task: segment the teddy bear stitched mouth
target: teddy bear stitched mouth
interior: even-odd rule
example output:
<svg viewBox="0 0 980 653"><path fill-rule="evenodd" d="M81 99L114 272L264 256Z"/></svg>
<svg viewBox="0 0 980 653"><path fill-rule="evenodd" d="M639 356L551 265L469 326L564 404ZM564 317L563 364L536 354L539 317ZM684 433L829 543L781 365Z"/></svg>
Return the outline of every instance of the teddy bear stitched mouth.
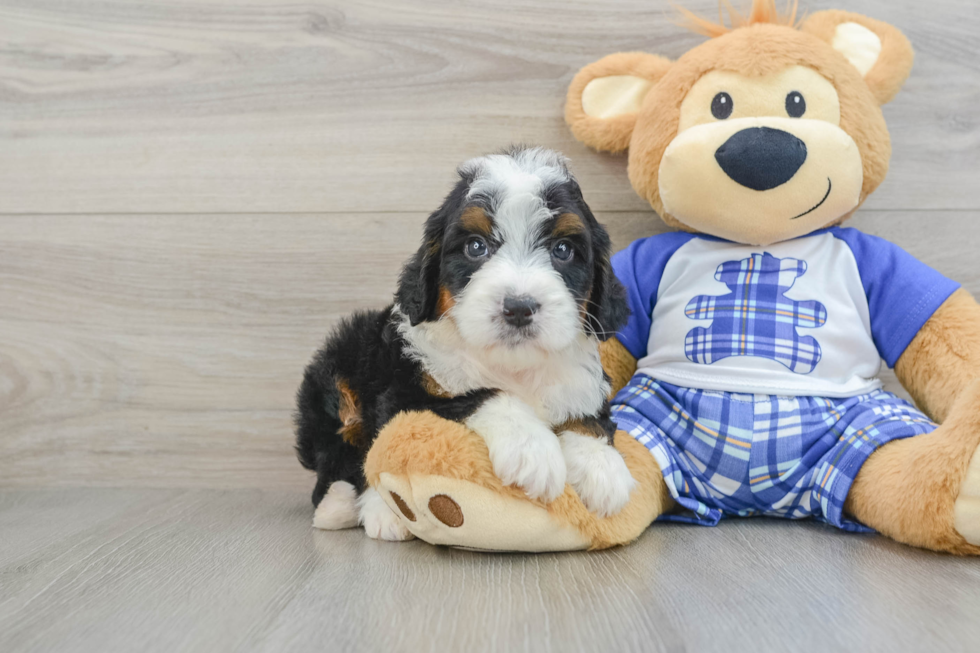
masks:
<svg viewBox="0 0 980 653"><path fill-rule="evenodd" d="M790 219L791 220L795 220L799 218L803 217L814 211L822 205L826 201L830 194L832 189L832 183L829 177L827 179L828 183L828 187L826 192L823 198L814 206L810 209Z"/></svg>

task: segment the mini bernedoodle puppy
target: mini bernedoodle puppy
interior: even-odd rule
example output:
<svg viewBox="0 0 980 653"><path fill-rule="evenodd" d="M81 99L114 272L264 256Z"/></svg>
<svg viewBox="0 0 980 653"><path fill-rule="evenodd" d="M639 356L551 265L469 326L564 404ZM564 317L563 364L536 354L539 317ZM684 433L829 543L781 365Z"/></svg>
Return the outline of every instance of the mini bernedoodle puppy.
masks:
<svg viewBox="0 0 980 653"><path fill-rule="evenodd" d="M460 166L457 186L426 222L422 246L402 270L394 304L380 311L359 312L341 322L308 366L298 396L296 447L301 464L317 473L314 526L329 530L363 525L370 537L392 540L408 539L412 536L376 491L367 486L362 463L379 430L400 410L429 410L444 418L461 422L485 439L495 474L506 484L518 485L532 498L550 502L561 494L567 480L590 510L603 517L621 511L635 483L611 439L615 430L609 411L610 384L599 361L598 343L617 332L629 316L624 292L609 264L610 239L589 209L561 154L540 148L516 148L504 153L475 158Z"/></svg>

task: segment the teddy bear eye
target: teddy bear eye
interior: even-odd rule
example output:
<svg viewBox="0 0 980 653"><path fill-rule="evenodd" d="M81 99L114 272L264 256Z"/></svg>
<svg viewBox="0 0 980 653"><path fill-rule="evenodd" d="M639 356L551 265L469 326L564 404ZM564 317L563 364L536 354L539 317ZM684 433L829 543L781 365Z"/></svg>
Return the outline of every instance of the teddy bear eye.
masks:
<svg viewBox="0 0 980 653"><path fill-rule="evenodd" d="M792 91L786 97L785 106L788 115L793 118L799 118L806 112L806 103L804 98L800 92Z"/></svg>
<svg viewBox="0 0 980 653"><path fill-rule="evenodd" d="M714 96L711 106L712 115L717 119L722 120L726 119L732 114L733 108L733 102L731 96L725 92L720 92Z"/></svg>

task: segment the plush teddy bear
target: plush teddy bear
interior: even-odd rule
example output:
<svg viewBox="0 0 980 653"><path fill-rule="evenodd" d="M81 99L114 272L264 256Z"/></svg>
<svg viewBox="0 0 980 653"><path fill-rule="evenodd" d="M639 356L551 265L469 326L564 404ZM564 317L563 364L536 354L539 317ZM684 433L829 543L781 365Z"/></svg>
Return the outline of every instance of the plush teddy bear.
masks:
<svg viewBox="0 0 980 653"><path fill-rule="evenodd" d="M674 61L642 52L612 54L580 70L569 88L565 117L577 139L600 151L629 151L629 177L634 189L677 231L636 241L613 259L614 269L628 291L632 318L616 337L603 344L603 365L613 381L617 445L638 484L625 509L603 520L588 512L571 488L547 506L495 478L482 439L459 425L422 413L400 415L381 432L365 463L368 478L414 535L429 542L482 549L539 551L606 547L634 540L655 518L712 525L724 516L812 517L849 531L877 531L904 543L963 555L980 551L980 386L980 307L966 291L887 241L840 226L884 179L890 156L889 136L880 107L897 93L910 72L913 54L907 39L889 24L841 11L818 11L797 26L794 16L777 14L773 0L754 0L749 17L734 15L731 28L688 15L694 27L712 38ZM894 370L918 408L883 390L877 376L882 360Z"/></svg>

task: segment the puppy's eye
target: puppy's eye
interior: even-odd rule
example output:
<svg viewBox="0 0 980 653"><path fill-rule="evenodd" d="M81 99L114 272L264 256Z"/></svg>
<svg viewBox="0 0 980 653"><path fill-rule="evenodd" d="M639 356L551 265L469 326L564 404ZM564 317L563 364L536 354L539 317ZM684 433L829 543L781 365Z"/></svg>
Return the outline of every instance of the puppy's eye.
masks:
<svg viewBox="0 0 980 653"><path fill-rule="evenodd" d="M794 91L786 95L785 107L788 115L793 118L799 118L806 112L806 103L804 98L801 93Z"/></svg>
<svg viewBox="0 0 980 653"><path fill-rule="evenodd" d="M479 259L487 256L489 251L486 243L482 238L474 237L467 240L464 247L464 251L466 256L471 259Z"/></svg>
<svg viewBox="0 0 980 653"><path fill-rule="evenodd" d="M566 262L572 258L574 251L570 243L566 241L559 241L554 247L552 251L552 256L559 261Z"/></svg>
<svg viewBox="0 0 980 653"><path fill-rule="evenodd" d="M720 92L712 99L711 110L712 114L716 119L721 120L727 119L733 113L733 102L731 96L725 92Z"/></svg>

